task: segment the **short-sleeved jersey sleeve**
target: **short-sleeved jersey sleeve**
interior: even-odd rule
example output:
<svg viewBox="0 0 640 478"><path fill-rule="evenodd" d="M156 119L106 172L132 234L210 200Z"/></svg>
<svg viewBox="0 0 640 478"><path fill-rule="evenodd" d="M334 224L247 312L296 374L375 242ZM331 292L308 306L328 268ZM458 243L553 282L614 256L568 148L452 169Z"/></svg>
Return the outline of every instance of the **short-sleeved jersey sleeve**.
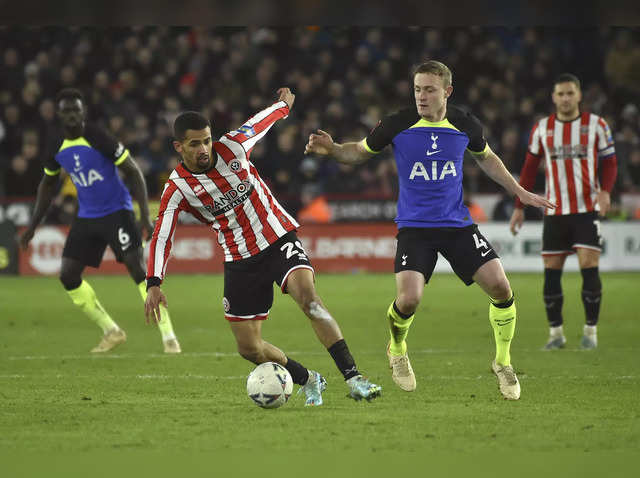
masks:
<svg viewBox="0 0 640 478"><path fill-rule="evenodd" d="M117 140L107 132L97 127L91 125L87 125L84 136L94 149L98 150L101 154L118 165L125 161L128 156L129 158L129 152L122 143Z"/></svg>
<svg viewBox="0 0 640 478"><path fill-rule="evenodd" d="M472 154L483 154L487 149L487 142L484 136L484 129L482 124L477 117L465 109L450 104L447 111L447 118L451 124L468 136L469 140L467 148Z"/></svg>
<svg viewBox="0 0 640 478"><path fill-rule="evenodd" d="M394 137L402 131L408 128L419 120L415 107L402 110L386 117L379 121L362 143L366 150L375 154L380 152L388 145L392 143Z"/></svg>
<svg viewBox="0 0 640 478"><path fill-rule="evenodd" d="M471 123L471 128L469 134L469 142L468 149L473 153L484 153L487 147L487 142L484 136L484 130L482 125L479 119L470 113Z"/></svg>
<svg viewBox="0 0 640 478"><path fill-rule="evenodd" d="M61 165L54 159L62 143L62 138L56 135L49 138L46 143L43 159L43 163L44 173L49 176L55 176L60 174L61 170Z"/></svg>

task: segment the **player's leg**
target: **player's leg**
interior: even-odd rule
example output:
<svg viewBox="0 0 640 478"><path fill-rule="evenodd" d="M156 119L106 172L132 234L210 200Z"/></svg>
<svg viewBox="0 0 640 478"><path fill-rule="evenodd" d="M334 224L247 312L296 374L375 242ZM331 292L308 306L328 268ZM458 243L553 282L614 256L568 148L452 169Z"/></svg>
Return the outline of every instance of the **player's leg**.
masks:
<svg viewBox="0 0 640 478"><path fill-rule="evenodd" d="M563 300L563 292L561 283L561 279L563 268L567 255L562 253L560 254L551 254L543 255L544 273L543 298L549 326L549 338L544 348L547 350L559 349L564 347L566 343L566 339L563 332L563 318L562 314Z"/></svg>
<svg viewBox="0 0 640 478"><path fill-rule="evenodd" d="M403 270L395 274L396 286L396 297L388 309L387 314L390 335L389 352L392 356L401 356L407 354L407 346L405 340L408 334L410 325L413 321L416 310L421 300L425 284L425 278L422 272L411 270Z"/></svg>
<svg viewBox="0 0 640 478"><path fill-rule="evenodd" d="M255 364L267 361L274 361L284 366L291 373L294 383L301 385L306 397L306 405L322 405L322 393L326 387L326 381L319 373L308 369L285 355L280 349L262 339L261 326L262 321L267 319L274 300L273 283L277 273L271 266L270 258L277 250L276 244L257 256L240 261L224 263L224 297L222 301L226 320L229 321L237 343L239 354Z"/></svg>
<svg viewBox="0 0 640 478"><path fill-rule="evenodd" d="M544 274L543 297L549 328L549 338L544 348L548 350L563 348L567 342L563 332L563 318L562 314L563 300L563 292L561 282L562 271L567 255L572 253L573 236L571 219L566 216L550 216L546 215L543 220L542 255L544 266Z"/></svg>
<svg viewBox="0 0 640 478"><path fill-rule="evenodd" d="M497 377L501 393L505 399L516 400L520 398L521 391L519 382L511 364L510 349L515 330L516 320L517 315L513 293L499 258L494 258L481 266L473 276L473 280L485 291L491 300L489 307L489 318L494 334L496 349L495 357L491 365L491 369Z"/></svg>
<svg viewBox="0 0 640 478"><path fill-rule="evenodd" d="M122 261L125 265L131 277L136 284L139 293L144 304L147 296L146 283L146 272L145 274L142 246L135 248L131 248L122 255ZM173 329L168 309L164 305L160 304L160 320L158 324L158 328L161 334L165 353L174 354L181 353L181 348Z"/></svg>
<svg viewBox="0 0 640 478"><path fill-rule="evenodd" d="M434 270L437 260L437 250L433 247L434 233L415 228L401 228L397 235L397 247L394 265L396 284L396 296L388 308L386 314L390 338L386 351L394 383L406 391L415 391L417 384L416 379L408 356L406 338L414 318L415 312L421 300L424 288Z"/></svg>
<svg viewBox="0 0 640 478"><path fill-rule="evenodd" d="M599 264L600 250L582 248L577 248L578 261L583 280L582 285L582 299L585 312L586 321L581 342L581 347L587 349L592 349L597 347L597 324L599 319L599 315L602 293L602 286L599 271Z"/></svg>
<svg viewBox="0 0 640 478"><path fill-rule="evenodd" d="M381 387L370 382L360 374L346 342L337 323L324 305L315 288L314 281L314 272L308 257L301 243L294 232L290 232L271 247L268 260L274 281L280 286L282 292L291 296L309 319L312 327L319 340L328 351L343 376L350 391L350 397L359 400L363 398L370 400L378 396L381 391Z"/></svg>
<svg viewBox="0 0 640 478"><path fill-rule="evenodd" d="M103 223L101 233L113 251L117 261L125 264L130 275L136 284L139 293L144 303L147 294L145 280L146 276L143 258L142 245L142 239L132 211L124 209L115 212L105 217ZM157 326L161 333L165 353L180 353L181 349L174 332L168 311L161 303L160 308L160 321Z"/></svg>
<svg viewBox="0 0 640 478"><path fill-rule="evenodd" d="M510 347L514 334L516 321L516 310L514 298L509 282L499 259L494 258L480 267L473 276L473 280L477 283L490 298L489 315L490 322L493 329L496 346L495 362L506 367L511 364Z"/></svg>
<svg viewBox="0 0 640 478"><path fill-rule="evenodd" d="M490 298L489 311L489 321L494 333L496 348L495 356L490 368L497 377L501 393L505 399L517 400L520 396L520 385L515 373L511 364L510 348L515 329L516 319L516 309L512 290L499 258L491 244L481 233L476 225L471 225L451 234L451 238L439 250L451 265L453 270L466 285L470 285L475 281Z"/></svg>
<svg viewBox="0 0 640 478"><path fill-rule="evenodd" d="M236 340L238 353L247 360L257 365L266 362L275 362L284 366L291 374L293 382L302 386L301 390L305 391L307 406L317 406L322 405L322 393L326 387L326 381L319 373L308 369L298 362L286 356L284 352L274 345L263 340L261 332L262 320L243 320L239 321L230 321L230 326Z"/></svg>
<svg viewBox="0 0 640 478"><path fill-rule="evenodd" d="M82 279L82 273L86 265L94 267L99 267L107 244L94 234L94 230L101 219L88 220L76 218L67 238L63 251L61 268L59 278L74 304L80 308L86 315L102 329L103 335L100 343L90 351L99 353L106 352L126 340L126 334L109 315L99 301L94 290L88 282Z"/></svg>
<svg viewBox="0 0 640 478"><path fill-rule="evenodd" d="M381 387L370 382L359 372L353 357L337 323L324 305L315 288L313 271L309 267L295 267L291 270L286 272L281 285L282 290L290 295L309 319L312 327L319 340L328 351L350 389L350 396L357 400L363 398L371 400L380 394Z"/></svg>
<svg viewBox="0 0 640 478"><path fill-rule="evenodd" d="M573 248L577 251L579 265L583 279L581 295L586 317L583 336L581 342L581 347L585 349L593 349L597 347L597 326L602 295L602 287L599 272L599 261L602 243L602 238L600 234L600 221L596 211L588 213L574 215L572 219L575 223L573 230Z"/></svg>

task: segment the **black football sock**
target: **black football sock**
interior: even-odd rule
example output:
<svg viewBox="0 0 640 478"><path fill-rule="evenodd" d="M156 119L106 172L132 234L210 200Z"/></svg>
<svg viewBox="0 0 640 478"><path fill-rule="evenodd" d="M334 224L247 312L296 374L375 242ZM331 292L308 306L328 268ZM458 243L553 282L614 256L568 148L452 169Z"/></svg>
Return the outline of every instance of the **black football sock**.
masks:
<svg viewBox="0 0 640 478"><path fill-rule="evenodd" d="M562 326L563 322L562 314L563 296L561 281L562 270L545 268L544 271L544 280L543 297L545 304L547 317L550 327Z"/></svg>
<svg viewBox="0 0 640 478"><path fill-rule="evenodd" d="M599 271L598 267L581 269L583 279L582 294L582 299L586 317L586 325L594 326L598 323L602 292L601 287L601 281L599 275Z"/></svg>
<svg viewBox="0 0 640 478"><path fill-rule="evenodd" d="M347 380L355 376L359 375L355 362L344 339L341 339L328 348L328 350L338 368L343 375L345 380Z"/></svg>
<svg viewBox="0 0 640 478"><path fill-rule="evenodd" d="M309 373L307 369L302 365L291 358L287 357L287 363L285 367L291 375L292 379L294 383L299 385L303 385L307 383L309 377Z"/></svg>

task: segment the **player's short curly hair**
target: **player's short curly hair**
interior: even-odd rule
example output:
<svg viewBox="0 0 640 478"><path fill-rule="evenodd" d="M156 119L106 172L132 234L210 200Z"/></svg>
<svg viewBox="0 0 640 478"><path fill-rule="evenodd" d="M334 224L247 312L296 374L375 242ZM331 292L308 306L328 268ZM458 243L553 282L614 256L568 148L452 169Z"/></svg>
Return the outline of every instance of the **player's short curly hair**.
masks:
<svg viewBox="0 0 640 478"><path fill-rule="evenodd" d="M80 90L73 88L64 88L58 92L55 98L55 105L59 105L62 100L73 100L78 99L84 106L85 102L84 97Z"/></svg>
<svg viewBox="0 0 640 478"><path fill-rule="evenodd" d="M435 60L429 60L417 66L413 69L413 73L412 77L415 78L415 75L419 73L427 73L442 77L443 85L445 88L452 85L452 74L449 68L445 64Z"/></svg>
<svg viewBox="0 0 640 478"><path fill-rule="evenodd" d="M187 130L200 130L211 126L209 121L205 116L198 112L192 111L186 111L177 116L174 122L173 128L174 138L178 141L183 141L185 138Z"/></svg>

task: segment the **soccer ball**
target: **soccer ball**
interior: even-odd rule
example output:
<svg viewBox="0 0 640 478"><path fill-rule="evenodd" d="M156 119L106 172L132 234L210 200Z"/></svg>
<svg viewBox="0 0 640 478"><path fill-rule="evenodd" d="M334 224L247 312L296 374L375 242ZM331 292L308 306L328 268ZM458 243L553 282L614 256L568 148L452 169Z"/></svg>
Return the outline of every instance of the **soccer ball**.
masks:
<svg viewBox="0 0 640 478"><path fill-rule="evenodd" d="M290 373L280 364L273 362L267 362L259 365L250 373L247 379L247 394L257 405L263 408L277 408L285 404L288 400L293 390L293 382Z"/></svg>

